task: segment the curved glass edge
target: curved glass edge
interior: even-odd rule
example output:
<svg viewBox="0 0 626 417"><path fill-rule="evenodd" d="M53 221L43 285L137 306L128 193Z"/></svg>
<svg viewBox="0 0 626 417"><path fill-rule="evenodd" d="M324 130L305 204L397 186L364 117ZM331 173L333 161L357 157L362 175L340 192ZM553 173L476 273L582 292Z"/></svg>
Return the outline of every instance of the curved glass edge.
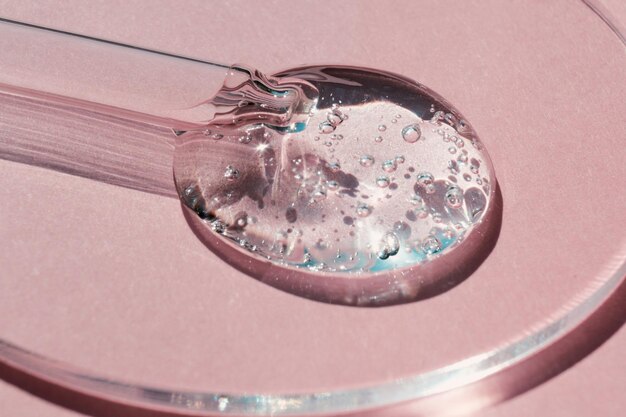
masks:
<svg viewBox="0 0 626 417"><path fill-rule="evenodd" d="M626 47L626 30L623 23L618 21L606 7L602 4L600 0L581 0L584 4L604 22L615 34Z"/></svg>
<svg viewBox="0 0 626 417"><path fill-rule="evenodd" d="M48 382L68 387L75 392L104 394L116 401L139 405L143 408L157 407L161 409L193 415L279 416L320 415L362 411L393 405L447 392L481 380L520 363L569 333L582 323L618 289L626 282L626 263L620 258L607 267L612 270L608 279L595 281L593 287L580 296L582 300L551 322L513 343L424 374L369 387L337 391L306 394L248 395L175 391L146 387L99 378L29 352L5 341L0 341L0 361L11 367L23 369L28 373ZM620 253L626 253L626 246Z"/></svg>
<svg viewBox="0 0 626 417"><path fill-rule="evenodd" d="M115 401L151 408L156 407L189 415L279 416L320 415L364 411L415 400L461 388L519 364L568 334L585 321L615 292L626 284L626 262L620 259L607 266L612 271L606 280L596 279L593 286L574 300L578 303L568 310L557 315L553 321L513 343L424 374L369 387L338 391L303 394L250 395L175 391L145 387L100 378L30 352L0 338L0 363L23 371L41 380L66 387L72 391L80 393L105 395ZM625 47L626 43L626 31L597 0L580 0L614 32ZM626 253L626 245L622 245L621 254Z"/></svg>

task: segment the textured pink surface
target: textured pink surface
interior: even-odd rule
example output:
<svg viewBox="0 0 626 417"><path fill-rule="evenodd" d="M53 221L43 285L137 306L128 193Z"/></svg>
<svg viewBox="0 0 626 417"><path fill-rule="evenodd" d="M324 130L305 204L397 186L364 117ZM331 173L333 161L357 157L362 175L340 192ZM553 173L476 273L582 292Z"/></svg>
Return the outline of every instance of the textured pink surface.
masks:
<svg viewBox="0 0 626 417"><path fill-rule="evenodd" d="M335 62L377 66L415 78L441 93L465 113L490 149L503 191L505 216L501 238L492 256L470 280L450 293L422 303L385 310L355 310L312 303L272 290L222 264L197 241L186 225L176 201L2 161L0 214L2 284L13 291L0 294L2 336L33 349L104 374L140 382L196 389L289 391L359 385L427 370L493 347L541 322L586 287L605 267L613 250L625 242L622 234L624 195L614 196L611 181L626 175L618 150L624 139L623 108L626 57L606 51L620 51L612 34L581 5L555 1L547 6L477 2L477 6L452 2L443 16L411 6L380 7L377 2L356 7L348 1L328 6L283 3L264 6L233 4L230 8L188 3L183 11L172 3L128 6L108 1L89 8L50 4L37 9L0 3L3 15L227 62L251 62L268 71L307 62ZM541 412L543 405L570 407L576 401L552 400L551 396L577 396L581 369L604 369L599 385L624 376L614 343L624 342L623 332L608 343L609 356L598 359L604 347L578 366L540 388L511 402L511 413ZM23 415L35 415L22 394L6 387L0 394L22 406ZM583 410L613 413L615 404L603 403L606 408L569 408L569 416ZM253 18L256 12L290 24L274 25ZM609 383L601 393L617 400L618 392ZM274 41L272 48L259 48L261 39ZM612 242L609 248L588 242ZM348 13L356 14L349 22L341 18ZM574 40L578 48L561 48Z"/></svg>
<svg viewBox="0 0 626 417"><path fill-rule="evenodd" d="M586 417L590 416L621 417L624 408L623 389L626 383L626 376L623 370L625 365L623 352L626 341L626 332L623 328L600 348L575 366L537 388L504 403L477 413L477 417L519 417L538 416L561 417ZM0 410L10 416L23 417L77 417L82 415L48 403L1 381L0 382Z"/></svg>

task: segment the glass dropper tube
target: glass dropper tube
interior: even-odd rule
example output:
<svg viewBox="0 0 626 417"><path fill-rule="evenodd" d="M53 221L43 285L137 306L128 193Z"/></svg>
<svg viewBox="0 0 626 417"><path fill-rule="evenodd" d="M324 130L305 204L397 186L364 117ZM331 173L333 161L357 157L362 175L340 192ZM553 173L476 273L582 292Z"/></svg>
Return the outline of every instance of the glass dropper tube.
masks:
<svg viewBox="0 0 626 417"><path fill-rule="evenodd" d="M172 167L175 133L204 130L208 123L231 124L252 114L276 125L287 124L296 119L295 114L307 114L311 101L302 108L297 86L281 83L281 90L273 90L272 79L252 70L239 66L231 66L172 54L0 18L0 46L4 56L0 63L0 121L4 127L0 132L0 158L42 166L118 185L173 197L178 197L172 180Z"/></svg>
<svg viewBox="0 0 626 417"><path fill-rule="evenodd" d="M7 34L2 38L12 58L0 67L0 90L72 113L72 117L51 118L36 113L35 120L13 117L26 134L6 123L13 132L0 132L0 157L52 167L90 178L175 197L195 215L192 228L211 232L202 238L207 246L232 265L248 265L247 274L285 291L324 302L364 306L381 306L431 297L460 282L482 262L492 248L499 224L495 177L488 153L468 121L447 101L429 89L403 77L383 71L341 66L314 66L291 69L271 78L253 70L199 61L4 20L0 27ZM15 114L17 107L33 113L33 102L12 102L0 113ZM103 131L115 131L115 135L100 140Z"/></svg>
<svg viewBox="0 0 626 417"><path fill-rule="evenodd" d="M435 391L427 381L453 381L458 385L465 381L459 381L459 368L466 370L470 367L481 371L483 376L499 370L508 368L520 358L528 355L528 350L534 351L544 346L577 324L578 316L570 316L550 327L555 333L545 332L542 328L511 346L507 351L514 352L516 358L513 362L507 354L491 355L462 363L447 369L452 376L448 379L438 371L430 375L431 379L425 378L397 381L393 381L382 387L374 387L368 390L361 389L357 391L323 393L306 398L302 394L292 398L273 396L265 397L255 396L232 398L207 393L207 403L201 402L204 408L213 412L222 412L226 403L229 409L244 403L248 408L239 413L247 412L259 414L259 407L272 411L277 410L276 414L287 414L297 407L295 412L312 410L334 412L350 410L350 403L354 407L363 407L373 405L387 404L391 402L415 398L419 395L431 395ZM121 385L120 390L128 390L129 397L137 401L158 401L164 398L175 398L167 393L167 395L151 390L142 391ZM186 404L199 404L196 400L200 395L188 395L190 401L167 405L173 407L184 408ZM586 302L584 308L579 308L578 313L583 314L592 310L599 298L595 297L591 304ZM84 378L95 384L107 384L100 378ZM402 387L404 391L398 394L398 387ZM493 359L507 360L507 362L499 362ZM362 402L353 400L362 397ZM599 291L593 295L601 295ZM606 291L606 286L600 289ZM77 372L70 375L75 377ZM538 333L542 337L535 337ZM615 285L615 280L610 281ZM271 408L275 404L277 408Z"/></svg>
<svg viewBox="0 0 626 417"><path fill-rule="evenodd" d="M83 108L157 126L179 129L187 129L197 127L205 123L213 116L210 106L198 106L219 91L229 67L225 65L141 48L4 19L0 19L0 50L4 51L0 65L0 91Z"/></svg>
<svg viewBox="0 0 626 417"><path fill-rule="evenodd" d="M214 115L214 108L206 102L220 89L229 70L226 65L155 51L0 18L0 97L0 158L43 167L117 185L176 198L177 194L172 181L172 164L174 149L173 129L191 129L203 126Z"/></svg>

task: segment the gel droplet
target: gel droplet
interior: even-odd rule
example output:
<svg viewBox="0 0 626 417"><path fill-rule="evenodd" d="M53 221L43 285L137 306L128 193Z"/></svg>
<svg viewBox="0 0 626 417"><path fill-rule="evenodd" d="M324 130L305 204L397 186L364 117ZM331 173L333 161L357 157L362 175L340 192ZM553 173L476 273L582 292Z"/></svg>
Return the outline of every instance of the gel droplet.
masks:
<svg viewBox="0 0 626 417"><path fill-rule="evenodd" d="M309 67L290 71L279 77L268 77L254 70L239 72L208 106L214 106L215 119L195 130L189 129L177 136L174 163L176 186L181 200L207 232L229 245L206 243L213 251L236 250L241 257L225 256L241 263L242 270L266 282L297 294L329 302L365 305L383 305L414 300L444 291L465 278L463 268L488 252L480 245L491 240L476 228L493 218L496 181L488 154L471 126L445 100L420 85L385 73L345 67ZM380 275L375 286L361 285ZM288 284L288 277L297 277L298 286ZM218 142L212 138L215 133L223 136ZM432 262L432 267L422 269L424 264ZM332 283L327 289L320 282ZM454 249L453 258L445 256Z"/></svg>

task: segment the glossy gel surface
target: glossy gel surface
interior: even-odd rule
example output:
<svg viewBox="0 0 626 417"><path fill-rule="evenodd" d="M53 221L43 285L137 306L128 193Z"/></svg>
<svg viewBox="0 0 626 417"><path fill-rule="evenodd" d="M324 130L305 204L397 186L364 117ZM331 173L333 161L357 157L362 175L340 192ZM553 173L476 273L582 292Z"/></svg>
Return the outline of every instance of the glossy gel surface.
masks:
<svg viewBox="0 0 626 417"><path fill-rule="evenodd" d="M438 95L419 84L389 73L350 67L309 67L289 71L274 78L236 68L212 103L222 109L205 130L179 132L175 160L175 179L182 201L200 217L207 229L236 247L240 257L225 255L231 263L269 262L276 268L264 269L262 280L292 292L324 301L361 305L376 305L403 302L431 296L455 285L468 275L494 244L494 232L472 238L479 226L495 232L497 224L482 225L499 216L491 216L497 182L486 149L463 116ZM259 277L258 267L246 271ZM219 253L220 245L209 245ZM347 286L337 290L342 282Z"/></svg>

